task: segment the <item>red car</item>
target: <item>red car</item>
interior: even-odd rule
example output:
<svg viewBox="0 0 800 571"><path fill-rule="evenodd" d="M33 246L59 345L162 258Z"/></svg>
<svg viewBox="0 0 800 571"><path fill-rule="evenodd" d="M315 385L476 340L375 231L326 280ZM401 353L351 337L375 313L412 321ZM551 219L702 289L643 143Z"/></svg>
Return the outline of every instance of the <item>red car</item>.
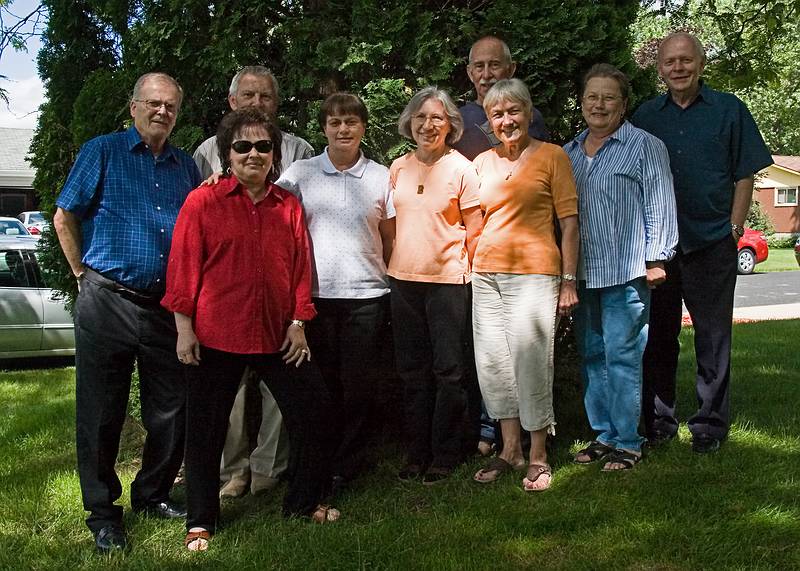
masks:
<svg viewBox="0 0 800 571"><path fill-rule="evenodd" d="M744 235L738 240L738 274L749 274L753 273L755 266L768 258L769 252L767 241L764 236L763 232L746 228Z"/></svg>

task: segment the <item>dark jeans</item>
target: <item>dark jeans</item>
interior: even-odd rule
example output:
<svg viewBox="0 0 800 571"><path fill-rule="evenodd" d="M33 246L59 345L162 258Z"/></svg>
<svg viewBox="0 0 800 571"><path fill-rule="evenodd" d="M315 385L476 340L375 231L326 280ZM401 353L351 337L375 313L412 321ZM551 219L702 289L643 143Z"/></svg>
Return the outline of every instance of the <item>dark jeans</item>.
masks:
<svg viewBox="0 0 800 571"><path fill-rule="evenodd" d="M201 347L200 366L186 367L188 396L186 419L187 438L185 459L187 504L187 528L201 527L213 532L219 518L220 459L224 445L230 412L245 367L250 366L267 385L279 406L288 431L293 457L294 473L283 501L283 516L308 515L314 511L322 498L325 486L329 480L329 465L332 441L330 434L330 399L316 364L306 362L299 368L283 363L281 354L257 355L234 354Z"/></svg>
<svg viewBox="0 0 800 571"><path fill-rule="evenodd" d="M381 332L384 323L388 296L368 299L313 299L318 313L315 319L308 324L307 336L312 357L320 368L332 399L335 412L334 427L337 436L332 463L331 473L349 479L356 477L364 462L365 445L370 435L370 422L377 395L377 370L379 365Z"/></svg>
<svg viewBox="0 0 800 571"><path fill-rule="evenodd" d="M721 439L726 437L729 429L729 398L730 364L733 304L737 270L736 244L731 235L701 250L687 254L678 253L667 265L667 281L652 291L649 337L644 355L643 416L647 435L652 437L654 431L675 435L679 426L676 417L676 372L680 349L678 339L681 327L682 299L690 313L695 333L697 411L687 422L693 435L705 434Z"/></svg>
<svg viewBox="0 0 800 571"><path fill-rule="evenodd" d="M147 433L142 454L141 467L131 486L131 504L135 511L167 499L183 458L186 392L183 373L175 355L176 335L173 316L154 302L141 304L86 279L82 280L81 290L75 306L76 369L76 444L79 475L84 508L91 513L85 522L94 533L108 524L122 524L122 507L113 504L121 495L121 484L115 471L121 431L125 419L134 362L138 363L142 421Z"/></svg>
<svg viewBox="0 0 800 571"><path fill-rule="evenodd" d="M405 384L405 410L406 430L410 440L407 455L408 463L451 469L462 459L462 442L466 403L464 354L469 285L402 281L390 278L392 315L397 371Z"/></svg>
<svg viewBox="0 0 800 571"><path fill-rule="evenodd" d="M476 451L479 440L485 440L490 443L494 443L495 433L495 422L486 414L478 381L474 353L474 347L472 327L472 288L467 286L467 311L465 328L464 359L464 383L467 401L463 432L463 449L466 456L473 455Z"/></svg>

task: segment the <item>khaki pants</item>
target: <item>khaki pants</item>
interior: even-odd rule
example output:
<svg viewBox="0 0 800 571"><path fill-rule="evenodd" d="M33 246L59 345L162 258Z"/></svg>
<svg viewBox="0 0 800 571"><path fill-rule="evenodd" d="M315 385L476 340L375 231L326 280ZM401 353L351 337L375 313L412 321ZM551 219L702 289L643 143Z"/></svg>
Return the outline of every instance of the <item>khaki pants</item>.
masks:
<svg viewBox="0 0 800 571"><path fill-rule="evenodd" d="M223 483L237 476L248 480L252 472L264 477L277 478L288 468L289 446L288 435L282 421L281 413L275 400L264 382L255 378L254 373L248 368L244 373L237 392L229 420L229 425L221 461L220 474ZM256 447L250 452L245 411L246 390L248 382L257 382L262 399L262 412Z"/></svg>

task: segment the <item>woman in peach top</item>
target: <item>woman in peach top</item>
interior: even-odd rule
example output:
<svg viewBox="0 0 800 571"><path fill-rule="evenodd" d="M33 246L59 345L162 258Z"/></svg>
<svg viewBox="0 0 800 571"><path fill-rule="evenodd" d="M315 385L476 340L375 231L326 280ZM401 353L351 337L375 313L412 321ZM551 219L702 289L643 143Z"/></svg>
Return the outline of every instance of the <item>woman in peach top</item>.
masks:
<svg viewBox="0 0 800 571"><path fill-rule="evenodd" d="M464 132L461 117L447 92L428 86L413 96L399 119L399 133L415 141L418 148L394 161L390 169L390 181L396 213L396 238L388 270L397 371L405 383L406 424L410 442L405 467L397 474L402 481L422 478L424 484L434 484L447 478L461 459L462 426L466 403L464 350L469 301L470 264L481 225L477 174L472 163L450 147Z"/></svg>
<svg viewBox="0 0 800 571"><path fill-rule="evenodd" d="M479 155L474 161L481 181L481 206L484 213L484 229L475 254L473 268L473 325L477 371L482 394L489 416L500 420L503 438L503 451L473 477L480 483L491 482L512 469L528 469L522 485L526 491L540 491L549 488L552 476L545 448L547 433L554 434L555 423L552 402L553 358L554 337L558 316L567 316L578 302L575 277L578 253L577 197L569 159L561 147L530 138L528 133L532 104L527 87L519 79L499 80L484 98L484 108L495 134L502 144ZM531 433L529 463L525 462L521 445L521 428ZM560 227L562 239L560 252L555 235L555 217Z"/></svg>

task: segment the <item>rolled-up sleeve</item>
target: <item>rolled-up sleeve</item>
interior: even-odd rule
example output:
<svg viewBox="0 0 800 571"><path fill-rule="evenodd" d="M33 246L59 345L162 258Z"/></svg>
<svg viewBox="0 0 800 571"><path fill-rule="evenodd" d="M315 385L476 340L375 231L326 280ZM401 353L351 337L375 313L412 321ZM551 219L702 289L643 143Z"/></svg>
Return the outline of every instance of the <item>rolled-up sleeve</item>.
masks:
<svg viewBox="0 0 800 571"><path fill-rule="evenodd" d="M649 262L670 260L674 256L678 238L676 204L668 153L664 143L654 136L649 135L644 138L642 157L642 170L645 235L646 243L645 260Z"/></svg>
<svg viewBox="0 0 800 571"><path fill-rule="evenodd" d="M198 198L198 194L191 192L179 213L174 230L167 270L167 283L166 292L160 304L168 310L191 316L195 314L197 300L201 284L201 278L204 255L203 238L203 217Z"/></svg>

